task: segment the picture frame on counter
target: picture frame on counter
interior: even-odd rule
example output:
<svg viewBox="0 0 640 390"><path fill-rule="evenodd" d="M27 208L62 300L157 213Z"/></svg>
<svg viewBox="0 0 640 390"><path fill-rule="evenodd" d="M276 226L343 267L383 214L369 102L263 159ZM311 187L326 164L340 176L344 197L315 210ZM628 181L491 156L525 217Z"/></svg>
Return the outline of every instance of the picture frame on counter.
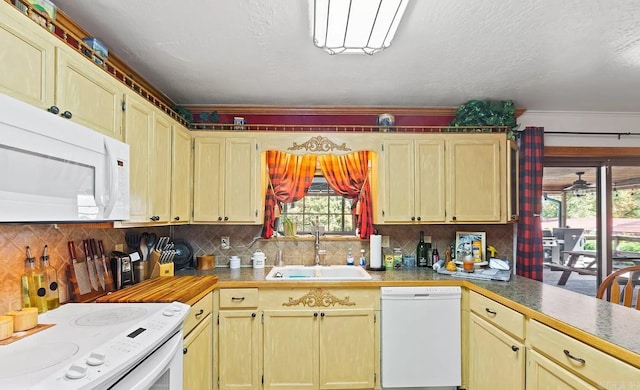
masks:
<svg viewBox="0 0 640 390"><path fill-rule="evenodd" d="M471 232L460 231L456 232L455 257L457 261L462 261L466 253L471 254L476 262L481 262L488 261L486 254L486 232Z"/></svg>

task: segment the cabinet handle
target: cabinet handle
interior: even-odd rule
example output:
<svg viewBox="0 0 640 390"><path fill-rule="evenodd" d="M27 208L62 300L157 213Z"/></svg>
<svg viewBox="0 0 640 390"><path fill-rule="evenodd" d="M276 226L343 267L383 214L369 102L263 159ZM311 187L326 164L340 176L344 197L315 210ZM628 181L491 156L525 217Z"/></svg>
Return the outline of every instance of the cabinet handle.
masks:
<svg viewBox="0 0 640 390"><path fill-rule="evenodd" d="M61 114L60 115L65 118L67 119L71 119L72 117L72 113L68 111L66 111Z"/></svg>
<svg viewBox="0 0 640 390"><path fill-rule="evenodd" d="M181 217L178 216L174 217L175 222L176 221L179 221L181 219L179 218Z"/></svg>
<svg viewBox="0 0 640 390"><path fill-rule="evenodd" d="M244 297L232 297L231 300L234 301L242 301L246 298Z"/></svg>
<svg viewBox="0 0 640 390"><path fill-rule="evenodd" d="M183 355L186 355L188 353L188 349L187 348L183 348Z"/></svg>
<svg viewBox="0 0 640 390"><path fill-rule="evenodd" d="M151 219L149 220L154 221L159 221L160 217L158 216L153 216L149 218Z"/></svg>
<svg viewBox="0 0 640 390"><path fill-rule="evenodd" d="M322 317L326 316L325 315L325 313L323 312L319 315Z"/></svg>
<svg viewBox="0 0 640 390"><path fill-rule="evenodd" d="M228 215L227 217L226 215L224 218L225 221L228 221L229 219Z"/></svg>
<svg viewBox="0 0 640 390"><path fill-rule="evenodd" d="M493 311L488 308L485 308L486 312L494 316L497 315L497 312Z"/></svg>
<svg viewBox="0 0 640 390"><path fill-rule="evenodd" d="M421 217L419 215L417 218L418 221L421 221Z"/></svg>
<svg viewBox="0 0 640 390"><path fill-rule="evenodd" d="M256 313L255 312L251 314L252 318L255 318L256 317Z"/></svg>
<svg viewBox="0 0 640 390"><path fill-rule="evenodd" d="M313 315L314 317L318 317L318 313L316 312L314 312Z"/></svg>
<svg viewBox="0 0 640 390"><path fill-rule="evenodd" d="M456 216L452 216L452 220L455 221L457 220Z"/></svg>
<svg viewBox="0 0 640 390"><path fill-rule="evenodd" d="M222 217L220 215L218 218L218 221L222 221Z"/></svg>
<svg viewBox="0 0 640 390"><path fill-rule="evenodd" d="M49 112L56 115L59 113L59 108L56 106L54 105L47 109L48 113Z"/></svg>
<svg viewBox="0 0 640 390"><path fill-rule="evenodd" d="M518 346L514 345L511 346L512 351L516 352L519 351L520 348Z"/></svg>
<svg viewBox="0 0 640 390"><path fill-rule="evenodd" d="M414 217L416 216L412 216L411 219L411 221L415 221L416 218Z"/></svg>
<svg viewBox="0 0 640 390"><path fill-rule="evenodd" d="M196 318L200 316L204 313L204 310L202 309L200 309L198 313L195 314L195 316Z"/></svg>
<svg viewBox="0 0 640 390"><path fill-rule="evenodd" d="M565 349L564 351L563 349L564 354L571 359L578 362L582 364L586 364L586 362L584 359L576 357L572 355L571 354L569 350Z"/></svg>

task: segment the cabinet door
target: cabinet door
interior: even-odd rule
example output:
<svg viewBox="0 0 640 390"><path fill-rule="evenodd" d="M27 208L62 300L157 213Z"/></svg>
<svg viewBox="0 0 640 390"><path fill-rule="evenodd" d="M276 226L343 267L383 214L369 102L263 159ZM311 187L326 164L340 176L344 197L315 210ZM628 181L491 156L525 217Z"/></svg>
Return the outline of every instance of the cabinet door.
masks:
<svg viewBox="0 0 640 390"><path fill-rule="evenodd" d="M130 147L130 216L129 222L150 222L151 214L148 201L149 193L149 172L150 166L149 155L149 141L153 129L154 115L154 108L148 103L142 99L132 95L127 95L125 98L126 105L125 120L125 141Z"/></svg>
<svg viewBox="0 0 640 390"><path fill-rule="evenodd" d="M384 199L382 203L383 207L381 213L382 220L386 223L405 223L410 222L412 217L415 218L414 195L415 191L414 160L414 148L412 140L386 140L383 145L384 177Z"/></svg>
<svg viewBox="0 0 640 390"><path fill-rule="evenodd" d="M264 312L264 389L287 389L294 390L318 388L319 363L318 344L318 331L319 313L305 310L301 311L294 310L288 311L270 310Z"/></svg>
<svg viewBox="0 0 640 390"><path fill-rule="evenodd" d="M257 162L256 140L252 138L227 138L225 143L224 198L225 203L223 220L231 222L259 223L258 218L257 197L258 199L256 176L257 178Z"/></svg>
<svg viewBox="0 0 640 390"><path fill-rule="evenodd" d="M72 120L90 128L118 139L122 139L122 103L124 92L124 88L119 82L96 66L80 54L64 47L56 47L56 71L55 104L62 112L69 111L72 115Z"/></svg>
<svg viewBox="0 0 640 390"><path fill-rule="evenodd" d="M3 1L0 5L0 62L2 66L2 72L0 72L0 92L9 95L38 107L47 108L54 103L54 45L50 34L34 23L9 4Z"/></svg>
<svg viewBox="0 0 640 390"><path fill-rule="evenodd" d="M526 355L527 364L526 373L526 389L531 390L569 389L582 390L595 390L596 388L576 376L552 361L532 350L527 348Z"/></svg>
<svg viewBox="0 0 640 390"><path fill-rule="evenodd" d="M193 222L213 222L222 221L223 209L223 191L222 172L224 172L224 138L203 138L194 138L194 167Z"/></svg>
<svg viewBox="0 0 640 390"><path fill-rule="evenodd" d="M499 222L501 218L501 207L503 199L501 188L501 166L503 162L503 156L500 152L501 139L496 137L482 136L476 136L467 138L457 138L447 141L448 167L447 172L449 183L447 195L449 202L447 210L448 219L453 222Z"/></svg>
<svg viewBox="0 0 640 390"><path fill-rule="evenodd" d="M252 390L260 387L261 375L260 354L261 350L260 325L260 314L255 311L241 310L243 311L219 311L218 333L219 347L218 355L219 385L219 390L236 389L245 389Z"/></svg>
<svg viewBox="0 0 640 390"><path fill-rule="evenodd" d="M191 206L192 160L192 150L191 135L187 129L178 124L174 124L173 128L172 145L172 156L171 167L172 171L171 180L171 212L170 219L172 223L188 223L190 218Z"/></svg>
<svg viewBox="0 0 640 390"><path fill-rule="evenodd" d="M418 221L429 222L445 222L445 146L443 138L438 140L427 140L415 141L415 208Z"/></svg>
<svg viewBox="0 0 640 390"><path fill-rule="evenodd" d="M469 389L524 389L525 371L525 352L523 344L487 322L472 312L470 316L469 341Z"/></svg>
<svg viewBox="0 0 640 390"><path fill-rule="evenodd" d="M375 380L375 356L374 315L373 310L356 309L352 310L328 310L320 313L319 345L320 359L320 374L319 389L354 389L373 388Z"/></svg>
<svg viewBox="0 0 640 390"><path fill-rule="evenodd" d="M149 149L147 155L150 161L149 172L149 195L150 209L152 216L154 222L168 222L170 217L171 171L171 147L172 127L169 118L155 109L152 135L148 143Z"/></svg>
<svg viewBox="0 0 640 390"><path fill-rule="evenodd" d="M183 363L183 386L184 390L210 390L212 387L213 357L212 326L212 319L210 315L201 322L184 338Z"/></svg>

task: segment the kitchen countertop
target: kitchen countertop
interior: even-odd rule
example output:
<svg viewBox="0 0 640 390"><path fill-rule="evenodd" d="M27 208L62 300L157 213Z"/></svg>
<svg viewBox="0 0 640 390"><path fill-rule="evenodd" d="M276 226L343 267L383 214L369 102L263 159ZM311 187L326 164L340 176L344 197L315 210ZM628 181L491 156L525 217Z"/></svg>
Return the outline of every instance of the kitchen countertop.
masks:
<svg viewBox="0 0 640 390"><path fill-rule="evenodd" d="M569 335L640 368L640 311L635 310L529 279L514 275L509 282L464 279L438 274L427 268L414 268L382 272L368 271L373 279L365 281L266 281L265 277L270 269L242 268L238 270L231 270L227 268L218 268L208 271L198 271L194 269L180 270L176 275L195 275L218 276L216 288L257 287L261 288L304 287L340 287L347 288L416 285L459 285L477 292L516 310L527 316Z"/></svg>
<svg viewBox="0 0 640 390"><path fill-rule="evenodd" d="M148 303L157 302L169 302L178 301L190 305L192 305L215 288L218 278L213 275L209 275L199 276L194 275L190 276L168 277L159 277L145 281L98 298L96 301L100 303L119 303L142 302Z"/></svg>

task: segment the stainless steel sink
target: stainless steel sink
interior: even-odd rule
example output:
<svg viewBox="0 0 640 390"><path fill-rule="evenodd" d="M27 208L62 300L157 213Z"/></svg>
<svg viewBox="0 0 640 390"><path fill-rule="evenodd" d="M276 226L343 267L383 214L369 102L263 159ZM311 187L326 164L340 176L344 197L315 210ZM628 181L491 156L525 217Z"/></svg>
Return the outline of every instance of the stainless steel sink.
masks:
<svg viewBox="0 0 640 390"><path fill-rule="evenodd" d="M274 281L281 280L293 281L302 280L326 281L339 280L370 280L371 276L360 266L335 265L327 266L309 266L291 265L293 266L273 267L266 277L266 280Z"/></svg>

